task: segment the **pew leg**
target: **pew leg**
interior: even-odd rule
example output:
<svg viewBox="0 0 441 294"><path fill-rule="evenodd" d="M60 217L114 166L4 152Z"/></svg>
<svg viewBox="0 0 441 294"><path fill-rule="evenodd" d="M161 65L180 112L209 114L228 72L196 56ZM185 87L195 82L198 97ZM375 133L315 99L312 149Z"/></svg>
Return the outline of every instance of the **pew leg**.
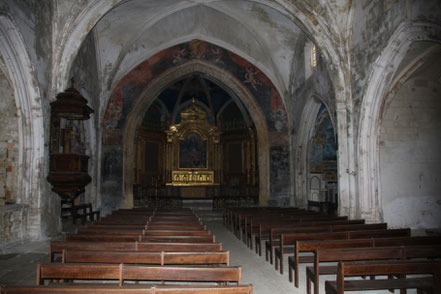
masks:
<svg viewBox="0 0 441 294"><path fill-rule="evenodd" d="M284 272L284 264L283 257L284 257L281 253L280 258L280 274L282 274L283 276Z"/></svg>
<svg viewBox="0 0 441 294"><path fill-rule="evenodd" d="M273 264L274 257L273 253L273 249L271 247L270 250L270 264Z"/></svg>
<svg viewBox="0 0 441 294"><path fill-rule="evenodd" d="M298 289L299 285L299 265L297 261L294 267L295 283L295 285Z"/></svg>
<svg viewBox="0 0 441 294"><path fill-rule="evenodd" d="M308 275L307 273L306 278L307 282L306 284L307 290L307 294L311 294L311 280Z"/></svg>
<svg viewBox="0 0 441 294"><path fill-rule="evenodd" d="M289 273L289 282L293 282L293 274L291 265L289 263L288 267Z"/></svg>
<svg viewBox="0 0 441 294"><path fill-rule="evenodd" d="M275 270L278 270L279 268L278 258L276 255L274 261L275 266Z"/></svg>

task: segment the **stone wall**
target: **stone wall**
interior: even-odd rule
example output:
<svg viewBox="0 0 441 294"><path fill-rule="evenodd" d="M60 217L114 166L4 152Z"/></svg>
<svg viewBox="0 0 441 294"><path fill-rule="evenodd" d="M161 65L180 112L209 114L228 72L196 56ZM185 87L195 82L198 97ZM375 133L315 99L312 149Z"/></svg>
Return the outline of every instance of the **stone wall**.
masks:
<svg viewBox="0 0 441 294"><path fill-rule="evenodd" d="M4 245L5 244L22 240L26 237L26 232L28 209L26 206L14 204L10 204L8 205L0 206L0 244Z"/></svg>
<svg viewBox="0 0 441 294"><path fill-rule="evenodd" d="M441 116L441 102L439 94L441 90L440 83L418 78L409 80L397 93L386 112L383 120L379 146L380 152L382 206L385 220L392 227L411 227L412 229L437 228L441 227L441 198L440 194L441 186Z"/></svg>
<svg viewBox="0 0 441 294"><path fill-rule="evenodd" d="M2 114L0 117L0 196L0 205L4 205L6 203L11 203L15 201L17 194L18 154L18 129L16 113L17 111L14 100L13 91L9 82L4 73L0 69L0 113Z"/></svg>

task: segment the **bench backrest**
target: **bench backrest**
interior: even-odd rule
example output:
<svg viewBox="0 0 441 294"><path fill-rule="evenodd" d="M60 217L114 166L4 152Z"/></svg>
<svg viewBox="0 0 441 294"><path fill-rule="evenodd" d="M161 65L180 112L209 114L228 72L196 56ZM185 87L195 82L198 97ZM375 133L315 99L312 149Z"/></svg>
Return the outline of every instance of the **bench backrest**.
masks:
<svg viewBox="0 0 441 294"><path fill-rule="evenodd" d="M118 265L112 265L90 264L86 265L80 264L39 264L37 267L37 284L40 285L47 279L100 280L118 280L121 286L126 280L141 281L174 281L197 282L233 282L239 284L241 283L241 267L204 267L200 266L194 267L187 266L175 267L152 266Z"/></svg>
<svg viewBox="0 0 441 294"><path fill-rule="evenodd" d="M211 235L207 236L153 236L131 235L97 235L69 234L65 234L65 241L87 241L94 242L98 241L117 242L132 242L136 241L143 242L163 242L198 243L204 243L206 242L211 243L215 243L215 236Z"/></svg>
<svg viewBox="0 0 441 294"><path fill-rule="evenodd" d="M410 229L389 229L385 230L359 231L335 232L327 233L311 234L305 233L281 234L281 239L280 244L287 245L295 245L296 242L302 240L322 240L345 239L355 239L378 238L401 237L410 236Z"/></svg>
<svg viewBox="0 0 441 294"><path fill-rule="evenodd" d="M7 294L50 293L77 293L94 294L123 294L127 293L134 294L181 294L185 293L200 294L206 294L210 293L217 294L253 294L253 285L152 285L147 285L135 284L119 286L112 284L102 284L57 284L33 286L4 286L0 287L0 293Z"/></svg>
<svg viewBox="0 0 441 294"><path fill-rule="evenodd" d="M439 276L439 273L441 269L441 265L440 261L370 261L352 262L340 261L338 265L338 273L341 277L348 276L373 275L396 275L415 274L419 275L422 274L431 274Z"/></svg>
<svg viewBox="0 0 441 294"><path fill-rule="evenodd" d="M343 225L339 224L325 223L327 224L302 227L297 226L293 227L276 227L270 229L270 236L271 244L273 244L274 240L278 238L283 233L316 233L323 232L321 233L332 232L343 232L347 231L368 230L378 230L387 228L387 224L347 224Z"/></svg>
<svg viewBox="0 0 441 294"><path fill-rule="evenodd" d="M372 276L379 275L414 275L429 274L433 275L434 285L433 293L441 293L441 262L429 261L385 261L351 262L340 261L338 264L337 277L337 286L339 293L344 291L345 277L353 276L368 275Z"/></svg>
<svg viewBox="0 0 441 294"><path fill-rule="evenodd" d="M182 251L186 252L193 251L222 251L222 243L163 243L159 242L155 243L145 242L88 242L66 241L50 241L50 257L52 262L54 259L54 254L61 253L63 249L68 250L106 251L176 251Z"/></svg>
<svg viewBox="0 0 441 294"><path fill-rule="evenodd" d="M139 230L125 229L119 229L97 228L79 228L76 230L77 234L82 234L105 235L135 235L158 236L184 236L188 235L201 236L205 236L210 235L210 231L206 230L157 230L143 229Z"/></svg>
<svg viewBox="0 0 441 294"><path fill-rule="evenodd" d="M121 263L128 264L144 264L167 265L196 265L194 264L206 265L213 264L229 266L229 251L209 252L152 252L108 251L95 251L73 250L63 250L62 255L62 263L110 263L117 264Z"/></svg>

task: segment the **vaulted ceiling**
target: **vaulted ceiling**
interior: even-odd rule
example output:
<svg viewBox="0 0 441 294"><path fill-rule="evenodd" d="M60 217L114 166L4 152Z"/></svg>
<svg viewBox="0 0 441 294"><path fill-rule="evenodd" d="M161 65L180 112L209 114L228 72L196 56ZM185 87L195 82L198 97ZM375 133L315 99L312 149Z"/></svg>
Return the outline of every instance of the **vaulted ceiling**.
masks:
<svg viewBox="0 0 441 294"><path fill-rule="evenodd" d="M177 44L195 39L203 40L220 46L244 58L255 65L272 80L278 90L282 93L288 89L292 64L295 57L296 42L303 33L292 21L270 6L256 2L238 0L230 1L195 1L173 0L150 1L142 0L125 1L106 14L97 24L94 29L94 36L98 52L102 89L109 89L122 77L142 61L147 59L162 50Z"/></svg>

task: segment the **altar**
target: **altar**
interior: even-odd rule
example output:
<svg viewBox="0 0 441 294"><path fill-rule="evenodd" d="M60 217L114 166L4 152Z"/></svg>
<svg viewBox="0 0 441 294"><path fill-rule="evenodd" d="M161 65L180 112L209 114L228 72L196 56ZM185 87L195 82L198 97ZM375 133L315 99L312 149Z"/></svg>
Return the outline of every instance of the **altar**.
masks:
<svg viewBox="0 0 441 294"><path fill-rule="evenodd" d="M195 105L195 100L193 98L191 106L180 113L182 121L178 124L171 125L167 131L166 160L167 173L166 186L178 191L179 195L184 198L206 198L208 187L218 186L220 182L220 176L219 165L220 157L219 146L220 132L216 126L207 122L207 113Z"/></svg>

